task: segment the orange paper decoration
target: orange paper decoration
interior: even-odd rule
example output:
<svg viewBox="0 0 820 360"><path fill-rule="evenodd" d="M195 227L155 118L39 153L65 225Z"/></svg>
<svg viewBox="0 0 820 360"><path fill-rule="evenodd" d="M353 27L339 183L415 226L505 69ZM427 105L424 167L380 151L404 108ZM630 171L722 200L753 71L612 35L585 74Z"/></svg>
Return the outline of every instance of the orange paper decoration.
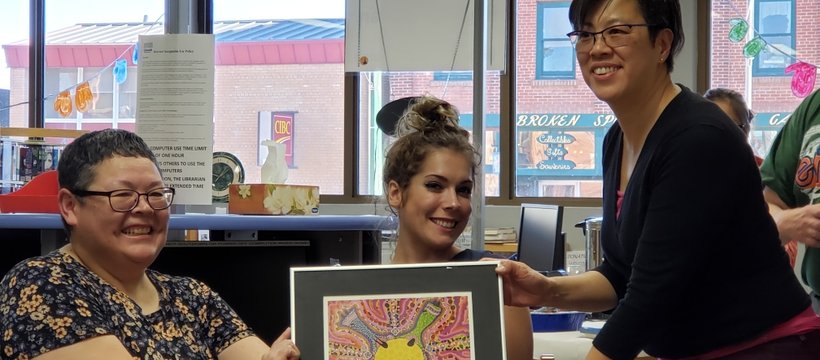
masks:
<svg viewBox="0 0 820 360"><path fill-rule="evenodd" d="M70 92L67 90L59 93L54 102L54 110L64 118L71 114L72 110L72 106L71 101Z"/></svg>
<svg viewBox="0 0 820 360"><path fill-rule="evenodd" d="M89 105L91 105L93 100L93 95L90 87L88 82L84 82L76 87L75 94L75 102L78 112L85 112L89 109Z"/></svg>

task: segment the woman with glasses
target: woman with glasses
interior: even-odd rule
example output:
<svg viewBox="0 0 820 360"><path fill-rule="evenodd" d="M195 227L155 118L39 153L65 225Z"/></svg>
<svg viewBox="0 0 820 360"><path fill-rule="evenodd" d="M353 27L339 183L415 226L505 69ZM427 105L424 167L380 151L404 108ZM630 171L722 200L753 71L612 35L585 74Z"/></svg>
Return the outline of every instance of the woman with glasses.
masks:
<svg viewBox="0 0 820 360"><path fill-rule="evenodd" d="M154 154L138 135L122 130L109 129L85 134L66 146L58 165L60 190L58 194L59 208L70 243L48 254L21 262L6 274L0 285L0 358L7 359L250 359L299 359L299 352L286 331L269 347L251 331L231 307L205 284L190 278L164 275L148 269L166 243L170 208L175 190L164 185Z"/></svg>
<svg viewBox="0 0 820 360"><path fill-rule="evenodd" d="M505 279L505 300L508 305L546 306L595 312L611 311L611 315L595 339L586 359L632 359L642 350L655 357L678 359L816 359L820 351L820 322L810 307L810 300L793 274L762 195L760 174L745 138L719 109L701 96L670 80L675 57L684 43L679 0L573 0L568 14L575 31L568 34L575 47L582 76L596 97L607 103L618 119L606 135L603 146L603 222L600 236L605 260L597 269L573 276L545 278L522 263L503 261L498 271Z"/></svg>

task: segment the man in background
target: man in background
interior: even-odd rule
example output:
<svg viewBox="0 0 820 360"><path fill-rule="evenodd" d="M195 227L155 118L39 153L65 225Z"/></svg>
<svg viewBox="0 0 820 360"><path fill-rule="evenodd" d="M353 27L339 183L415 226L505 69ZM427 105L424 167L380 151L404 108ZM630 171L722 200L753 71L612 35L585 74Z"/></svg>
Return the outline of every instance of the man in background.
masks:
<svg viewBox="0 0 820 360"><path fill-rule="evenodd" d="M782 244L797 240L806 249L801 263L799 257L797 267L802 266L800 270L801 280L811 288L814 313L820 314L820 250L820 89L801 102L788 121L778 134L761 168L762 179L764 186L764 196L769 206L770 212L776 223Z"/></svg>

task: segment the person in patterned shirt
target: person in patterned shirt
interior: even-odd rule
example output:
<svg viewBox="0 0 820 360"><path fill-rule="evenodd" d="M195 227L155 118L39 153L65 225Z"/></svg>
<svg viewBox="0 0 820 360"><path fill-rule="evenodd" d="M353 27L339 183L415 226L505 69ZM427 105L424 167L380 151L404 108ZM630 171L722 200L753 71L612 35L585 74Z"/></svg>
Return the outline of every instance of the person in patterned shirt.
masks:
<svg viewBox="0 0 820 360"><path fill-rule="evenodd" d="M0 283L0 358L5 359L277 359L299 359L299 350L291 340L289 328L269 347L257 337L222 298L202 282L186 277L169 276L148 269L166 243L169 219L169 208L173 201L175 190L164 185L155 156L139 136L124 130L106 129L85 134L66 146L58 166L60 189L58 195L60 213L69 237L69 244L48 254L23 261L7 273Z"/></svg>

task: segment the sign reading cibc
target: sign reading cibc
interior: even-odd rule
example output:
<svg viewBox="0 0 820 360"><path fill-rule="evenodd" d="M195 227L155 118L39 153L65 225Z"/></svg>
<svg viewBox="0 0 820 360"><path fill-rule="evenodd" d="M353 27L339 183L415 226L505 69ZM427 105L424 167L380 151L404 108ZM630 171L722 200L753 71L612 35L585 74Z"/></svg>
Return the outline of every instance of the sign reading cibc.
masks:
<svg viewBox="0 0 820 360"><path fill-rule="evenodd" d="M273 113L273 140L277 142L285 145L285 157L288 167L293 167L293 123L294 117L293 113L279 112L281 113Z"/></svg>

